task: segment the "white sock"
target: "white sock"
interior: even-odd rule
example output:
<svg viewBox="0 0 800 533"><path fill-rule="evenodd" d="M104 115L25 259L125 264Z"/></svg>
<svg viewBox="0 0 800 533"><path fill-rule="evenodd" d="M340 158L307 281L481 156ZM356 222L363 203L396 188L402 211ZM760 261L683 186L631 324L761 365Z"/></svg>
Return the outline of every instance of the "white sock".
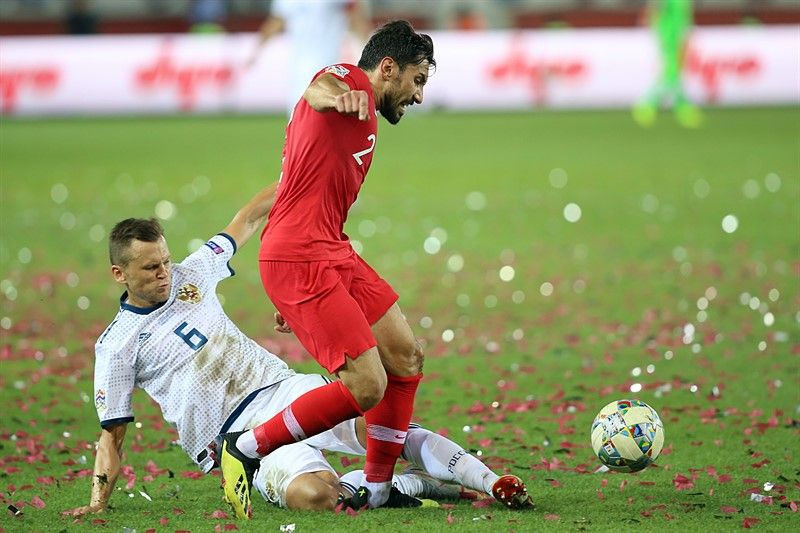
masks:
<svg viewBox="0 0 800 533"><path fill-rule="evenodd" d="M260 459L262 456L257 453L258 444L254 435L254 431L250 429L239 436L236 442L236 446L238 450L248 457L256 459Z"/></svg>
<svg viewBox="0 0 800 533"><path fill-rule="evenodd" d="M390 481L382 482L369 482L365 478L361 485L365 487L371 492L368 503L371 508L377 508L385 504L388 499L390 491L392 485Z"/></svg>
<svg viewBox="0 0 800 533"><path fill-rule="evenodd" d="M435 478L448 482L455 482L470 489L484 492L492 496L492 486L499 477L478 459L468 453L461 447L452 441L440 435L416 426L410 426L408 431L403 453L403 457L421 467L429 474Z"/></svg>
<svg viewBox="0 0 800 533"><path fill-rule="evenodd" d="M362 486L363 482L363 470L354 470L345 474L340 477L340 486L351 495L355 493L358 488Z"/></svg>
<svg viewBox="0 0 800 533"><path fill-rule="evenodd" d="M412 474L395 474L392 479L392 485L405 494L416 497L423 493L424 488L419 476ZM357 489L364 484L363 470L355 470L345 474L340 477L340 483L343 489L350 494L354 494Z"/></svg>
<svg viewBox="0 0 800 533"><path fill-rule="evenodd" d="M419 476L412 474L395 474L392 479L392 485L398 489L401 492L409 496L418 497L423 493L424 489L423 483Z"/></svg>

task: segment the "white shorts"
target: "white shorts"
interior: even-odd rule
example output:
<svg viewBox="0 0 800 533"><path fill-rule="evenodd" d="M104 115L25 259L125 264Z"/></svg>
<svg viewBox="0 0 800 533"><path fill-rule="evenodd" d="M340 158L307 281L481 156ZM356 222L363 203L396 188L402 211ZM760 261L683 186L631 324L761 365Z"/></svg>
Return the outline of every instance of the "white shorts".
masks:
<svg viewBox="0 0 800 533"><path fill-rule="evenodd" d="M338 475L325 458L321 450L325 450L358 455L365 455L365 450L358 441L355 429L355 418L341 423L333 428L303 441L282 446L261 460L261 465L254 479L254 485L266 500L281 507L286 507L286 493L291 482L298 476L305 473L328 471ZM329 380L318 374L297 374L282 381L276 385L260 392L231 425L229 432L240 431L252 428L268 420L304 393L327 384Z"/></svg>

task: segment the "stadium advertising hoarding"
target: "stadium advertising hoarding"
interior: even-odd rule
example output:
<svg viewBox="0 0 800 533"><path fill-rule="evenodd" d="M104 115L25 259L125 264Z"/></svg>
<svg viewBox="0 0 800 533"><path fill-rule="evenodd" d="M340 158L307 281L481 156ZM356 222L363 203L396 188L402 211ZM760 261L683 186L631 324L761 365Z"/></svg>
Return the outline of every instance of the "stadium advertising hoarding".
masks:
<svg viewBox="0 0 800 533"><path fill-rule="evenodd" d="M68 37L64 36L0 38L0 106L4 115L244 112L284 111L291 57L287 42L279 38L266 47L257 64L249 68L244 65L256 42L253 34L220 35L155 35ZM463 32L433 32L439 68L426 89L427 108L466 109L589 108L629 106L645 93L658 75L660 61L654 37L645 29L566 29L554 30ZM683 78L689 94L698 103L721 105L800 104L800 26L697 27L688 44ZM343 60L356 61L358 45L351 42L343 53Z"/></svg>

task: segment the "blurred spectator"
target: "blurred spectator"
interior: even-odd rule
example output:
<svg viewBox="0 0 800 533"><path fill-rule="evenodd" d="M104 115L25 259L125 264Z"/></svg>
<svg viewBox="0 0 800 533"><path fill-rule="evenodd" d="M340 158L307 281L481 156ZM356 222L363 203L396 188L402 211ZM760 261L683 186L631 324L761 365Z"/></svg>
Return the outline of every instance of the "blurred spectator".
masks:
<svg viewBox="0 0 800 533"><path fill-rule="evenodd" d="M67 10L65 21L66 30L68 34L77 35L87 35L97 33L97 16L92 12L88 0L70 0Z"/></svg>
<svg viewBox="0 0 800 533"><path fill-rule="evenodd" d="M637 123L645 127L651 126L655 122L659 106L665 103L671 105L676 119L684 127L695 128L701 126L702 116L700 110L687 99L682 82L682 73L687 41L693 25L692 0L659 0L648 5L648 18L655 34L661 58L661 70L657 81L644 98L634 106L633 116Z"/></svg>
<svg viewBox="0 0 800 533"><path fill-rule="evenodd" d="M263 46L274 37L285 32L289 40L290 66L288 104L287 112L290 117L295 105L309 84L313 75L321 68L342 61L342 50L349 27L360 40L366 41L371 27L359 0L273 0L270 16L261 24L259 41L246 66L251 67L256 63Z"/></svg>
<svg viewBox="0 0 800 533"><path fill-rule="evenodd" d="M471 31L474 30L485 30L487 26L486 20L482 13L468 6L461 6L456 9L453 26L457 30Z"/></svg>
<svg viewBox="0 0 800 533"><path fill-rule="evenodd" d="M191 25L191 32L196 33L219 33L224 31L223 23L227 12L227 8L225 0L192 0L189 13Z"/></svg>

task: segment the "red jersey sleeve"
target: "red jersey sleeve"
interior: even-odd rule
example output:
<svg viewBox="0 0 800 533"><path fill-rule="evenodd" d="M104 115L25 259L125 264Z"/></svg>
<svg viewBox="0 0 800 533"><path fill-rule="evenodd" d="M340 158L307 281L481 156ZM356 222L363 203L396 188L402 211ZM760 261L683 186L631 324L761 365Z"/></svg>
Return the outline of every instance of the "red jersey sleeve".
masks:
<svg viewBox="0 0 800 533"><path fill-rule="evenodd" d="M318 72L313 78L314 80L324 74L331 74L343 81L349 86L351 90L363 90L363 87L360 87L358 81L353 77L351 69L347 66L339 64L326 67Z"/></svg>

